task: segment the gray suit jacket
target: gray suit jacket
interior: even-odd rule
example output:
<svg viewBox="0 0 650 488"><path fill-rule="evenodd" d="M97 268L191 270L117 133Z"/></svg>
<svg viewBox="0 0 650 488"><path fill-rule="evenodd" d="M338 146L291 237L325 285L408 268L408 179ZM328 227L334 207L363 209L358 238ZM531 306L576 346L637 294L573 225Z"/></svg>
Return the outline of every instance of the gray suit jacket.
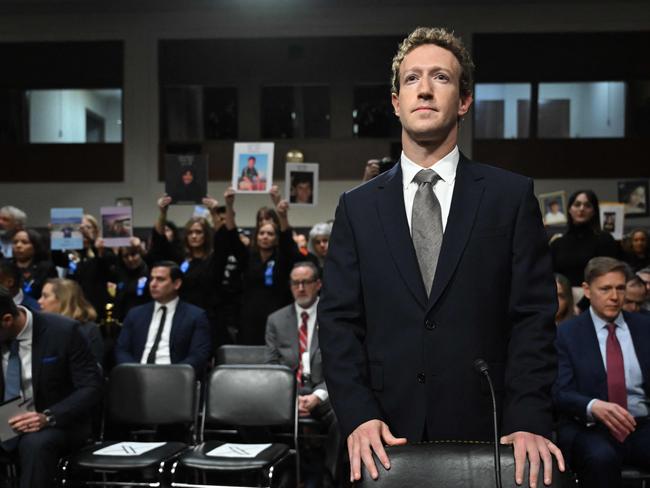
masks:
<svg viewBox="0 0 650 488"><path fill-rule="evenodd" d="M294 302L269 315L266 327L266 362L270 364L280 364L288 366L295 371L299 365L299 344L296 313ZM318 322L316 322L310 345L310 377L300 394L310 393L318 389L327 390L322 371L322 360L318 336Z"/></svg>

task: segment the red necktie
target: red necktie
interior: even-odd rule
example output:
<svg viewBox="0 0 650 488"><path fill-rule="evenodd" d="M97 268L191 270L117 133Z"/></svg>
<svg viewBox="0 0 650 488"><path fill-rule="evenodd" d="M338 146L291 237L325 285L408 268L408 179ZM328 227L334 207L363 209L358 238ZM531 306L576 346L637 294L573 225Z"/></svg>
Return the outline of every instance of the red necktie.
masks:
<svg viewBox="0 0 650 488"><path fill-rule="evenodd" d="M308 325L309 314L303 311L301 314L302 321L299 330L299 355L298 359L299 363L297 373L297 380L300 385L303 385L303 366L302 359L304 352L308 350Z"/></svg>
<svg viewBox="0 0 650 488"><path fill-rule="evenodd" d="M616 325L611 323L607 325L609 333L606 343L606 360L607 372L608 398L610 402L620 405L622 408L627 409L627 393L625 379L624 362L621 347L616 335Z"/></svg>

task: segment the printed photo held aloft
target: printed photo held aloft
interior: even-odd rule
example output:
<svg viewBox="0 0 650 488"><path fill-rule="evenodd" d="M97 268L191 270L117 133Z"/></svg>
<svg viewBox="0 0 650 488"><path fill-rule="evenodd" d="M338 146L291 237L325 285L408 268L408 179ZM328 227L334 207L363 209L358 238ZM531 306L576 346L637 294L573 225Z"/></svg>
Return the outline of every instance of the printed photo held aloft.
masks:
<svg viewBox="0 0 650 488"><path fill-rule="evenodd" d="M196 155L188 154L184 155L172 154L167 154L165 157L165 191L172 199L172 204L185 204L192 205L201 203L203 198L207 195L207 175L208 155Z"/></svg>
<svg viewBox="0 0 650 488"><path fill-rule="evenodd" d="M272 185L273 167L274 143L257 143L235 143L233 154L232 186L239 193L267 193L270 189Z"/></svg>

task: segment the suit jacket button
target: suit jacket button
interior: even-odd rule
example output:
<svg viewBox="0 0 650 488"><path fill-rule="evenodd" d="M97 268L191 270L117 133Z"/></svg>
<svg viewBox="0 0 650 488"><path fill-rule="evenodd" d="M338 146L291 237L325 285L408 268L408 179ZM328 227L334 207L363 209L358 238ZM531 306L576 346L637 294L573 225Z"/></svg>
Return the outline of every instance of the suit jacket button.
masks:
<svg viewBox="0 0 650 488"><path fill-rule="evenodd" d="M425 328L429 330L433 330L436 326L435 322L434 322L431 320L427 319L425 322Z"/></svg>
<svg viewBox="0 0 650 488"><path fill-rule="evenodd" d="M425 383L425 374L421 372L417 374L417 379L418 383L422 383L421 384Z"/></svg>

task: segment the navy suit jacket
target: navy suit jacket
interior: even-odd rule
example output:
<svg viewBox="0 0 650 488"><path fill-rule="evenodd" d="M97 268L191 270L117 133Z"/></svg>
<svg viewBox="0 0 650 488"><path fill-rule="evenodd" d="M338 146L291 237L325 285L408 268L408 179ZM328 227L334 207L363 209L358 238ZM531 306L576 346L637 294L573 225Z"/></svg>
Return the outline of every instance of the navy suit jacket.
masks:
<svg viewBox="0 0 650 488"><path fill-rule="evenodd" d="M65 428L78 428L83 425L89 426L93 407L101 400L103 382L99 368L86 340L79 328L79 323L63 316L32 311L33 317L32 356L32 380L35 410L40 413L49 408L56 419L57 427ZM0 374L0 398L4 397L4 374Z"/></svg>
<svg viewBox="0 0 650 488"><path fill-rule="evenodd" d="M554 388L554 399L560 418L560 424L558 430L558 439L564 451L569 452L575 436L587 422L586 407L593 398L608 401L607 377L594 326L588 309L578 316L563 323L558 327L557 339L556 343L559 363L558 375ZM635 350L642 372L646 397L650 398L650 317L643 314L623 312L624 319L629 328Z"/></svg>
<svg viewBox="0 0 650 488"><path fill-rule="evenodd" d="M454 191L431 294L427 298L406 217L401 165L342 195L337 210L324 271L325 278L318 312L325 377L333 407L345 436L369 419L384 419L396 436L419 441L426 427L429 439L491 439L491 401L485 380L476 373L472 364L477 357L488 361L502 418L502 433L521 430L548 435L552 428L551 390L556 371L554 315L557 305L550 255L531 179L460 157Z"/></svg>
<svg viewBox="0 0 650 488"><path fill-rule="evenodd" d="M206 366L210 356L212 346L208 320L204 310L179 299L173 319L170 334L170 355L172 364L191 364L199 374ZM121 332L118 338L115 351L117 364L128 363L140 363L145 346L154 309L154 302L131 308L125 318Z"/></svg>

